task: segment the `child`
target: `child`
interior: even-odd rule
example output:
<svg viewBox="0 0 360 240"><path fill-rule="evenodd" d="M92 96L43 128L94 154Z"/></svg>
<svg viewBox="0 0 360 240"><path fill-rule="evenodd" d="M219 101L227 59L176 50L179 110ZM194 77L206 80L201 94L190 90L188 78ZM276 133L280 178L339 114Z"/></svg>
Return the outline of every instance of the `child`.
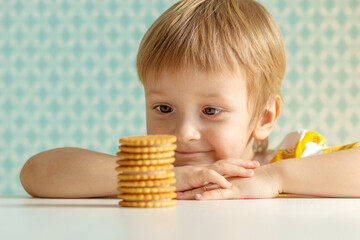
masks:
<svg viewBox="0 0 360 240"><path fill-rule="evenodd" d="M141 42L137 59L138 75L145 89L147 125L147 134L176 134L178 147L175 156L175 171L177 182L178 199L272 198L282 193L303 194L334 197L360 197L360 148L356 148L360 143L334 148L327 148L324 140L319 134L305 130L296 131L288 134L276 150L267 150L267 140L281 112L281 83L284 76L286 62L283 43L278 29L268 12L259 3L249 0L184 0L176 3L160 16L150 28ZM117 194L116 185L115 156L77 148L61 148L43 152L31 157L23 167L20 177L25 190L32 196L45 197L64 197L68 198L110 196Z"/></svg>

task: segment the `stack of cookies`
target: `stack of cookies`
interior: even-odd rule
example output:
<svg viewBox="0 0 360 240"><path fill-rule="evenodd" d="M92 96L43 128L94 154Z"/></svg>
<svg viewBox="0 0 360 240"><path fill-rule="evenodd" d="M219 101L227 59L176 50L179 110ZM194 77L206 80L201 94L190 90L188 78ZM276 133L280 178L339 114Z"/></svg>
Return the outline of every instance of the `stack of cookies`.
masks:
<svg viewBox="0 0 360 240"><path fill-rule="evenodd" d="M172 170L174 166L171 164L175 161L174 154L176 147L176 137L172 135L149 135L145 136L132 136L119 139L120 147L117 156L121 159L117 160L118 167L115 169L118 173L118 191L121 193L117 196L122 200L118 204L125 207L166 207L176 205L176 199L175 186L171 185L175 183L175 175Z"/></svg>

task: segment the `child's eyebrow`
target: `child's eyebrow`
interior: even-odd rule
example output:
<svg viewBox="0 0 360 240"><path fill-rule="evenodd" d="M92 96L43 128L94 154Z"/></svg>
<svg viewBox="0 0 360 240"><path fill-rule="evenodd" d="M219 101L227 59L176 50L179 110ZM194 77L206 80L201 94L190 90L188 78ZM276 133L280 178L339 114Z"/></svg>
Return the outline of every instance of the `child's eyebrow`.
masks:
<svg viewBox="0 0 360 240"><path fill-rule="evenodd" d="M205 97L212 98L225 98L223 94L215 93L202 93L201 95Z"/></svg>
<svg viewBox="0 0 360 240"><path fill-rule="evenodd" d="M224 101L229 101L233 100L229 97L223 94L215 93L202 93L201 96L202 97L210 99L214 99Z"/></svg>
<svg viewBox="0 0 360 240"><path fill-rule="evenodd" d="M152 90L150 91L145 91L146 94L161 95L165 93L156 90Z"/></svg>
<svg viewBox="0 0 360 240"><path fill-rule="evenodd" d="M207 92L197 95L206 98L213 99L217 99L225 101L230 101L231 99L223 94L217 93L205 93ZM147 95L165 95L166 93L161 91L155 90L149 90L151 91L147 91Z"/></svg>

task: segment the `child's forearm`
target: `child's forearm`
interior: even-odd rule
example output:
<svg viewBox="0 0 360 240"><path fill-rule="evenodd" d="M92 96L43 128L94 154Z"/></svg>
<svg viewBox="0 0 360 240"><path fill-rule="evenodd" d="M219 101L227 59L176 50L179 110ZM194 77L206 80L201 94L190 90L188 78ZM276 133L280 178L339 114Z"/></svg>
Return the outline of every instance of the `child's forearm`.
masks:
<svg viewBox="0 0 360 240"><path fill-rule="evenodd" d="M332 153L298 159L293 159L281 161L273 164L275 172L279 173L279 177L281 184L283 193L301 194L334 197L360 197L360 148L353 148L355 149L344 150Z"/></svg>
<svg viewBox="0 0 360 240"><path fill-rule="evenodd" d="M20 180L25 190L31 195L37 197L67 198L95 197L117 195L117 175L115 170L116 166L116 156L101 153L78 148L59 148L37 154L29 159L24 166L20 174Z"/></svg>

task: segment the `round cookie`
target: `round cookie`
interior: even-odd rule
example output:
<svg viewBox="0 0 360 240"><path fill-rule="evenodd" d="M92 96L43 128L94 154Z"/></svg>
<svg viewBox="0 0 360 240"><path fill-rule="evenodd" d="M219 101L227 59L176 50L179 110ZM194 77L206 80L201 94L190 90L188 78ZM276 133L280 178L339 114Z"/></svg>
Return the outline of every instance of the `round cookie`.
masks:
<svg viewBox="0 0 360 240"><path fill-rule="evenodd" d="M176 204L176 200L172 199L171 200L165 201L147 201L143 202L129 201L120 201L119 204L120 206L127 207L138 207L149 208L164 207L168 207L173 206Z"/></svg>
<svg viewBox="0 0 360 240"><path fill-rule="evenodd" d="M117 188L119 192L123 193L138 194L143 194L156 193L160 193L173 192L177 189L173 186L164 186L162 187L146 187L142 188L130 187L119 187Z"/></svg>
<svg viewBox="0 0 360 240"><path fill-rule="evenodd" d="M117 197L121 200L118 205L126 207L164 207L176 205L176 199L175 186L171 186L176 182L175 173L171 170L175 167L171 164L175 162L174 158L176 146L176 137L171 135L148 135L146 136L140 136L126 137L119 140L121 145L119 147L120 151L116 154L118 157L116 170L118 173L118 186L117 190L121 193Z"/></svg>
<svg viewBox="0 0 360 240"><path fill-rule="evenodd" d="M154 180L161 179L170 178L175 176L175 173L172 171L160 171L158 172L151 172L144 174L118 174L117 178L120 180L129 181L133 181L150 180Z"/></svg>
<svg viewBox="0 0 360 240"><path fill-rule="evenodd" d="M147 153L162 152L166 152L175 150L177 146L174 144L168 143L168 144L153 146L143 146L145 147L140 146L134 147L135 146L120 145L119 148L122 151L120 152L135 153Z"/></svg>
<svg viewBox="0 0 360 240"><path fill-rule="evenodd" d="M147 159L135 160L123 159L117 160L117 164L120 166L142 166L147 165L145 166L152 165L162 165L174 163L175 159L176 158L171 157L171 158L153 159Z"/></svg>
<svg viewBox="0 0 360 240"><path fill-rule="evenodd" d="M135 159L133 160L142 159L157 159L173 157L175 154L175 152L173 151L164 152L148 153L133 153L121 152L121 151L116 153L117 156L127 159Z"/></svg>
<svg viewBox="0 0 360 240"><path fill-rule="evenodd" d="M121 138L119 141L120 144L130 146L146 146L163 144L176 142L176 136L172 135L146 135L144 136L132 136Z"/></svg>
<svg viewBox="0 0 360 240"><path fill-rule="evenodd" d="M177 196L175 192L170 192L166 193L148 194L119 194L118 197L126 201L151 201L163 199L169 199L176 198L176 196Z"/></svg>
<svg viewBox="0 0 360 240"><path fill-rule="evenodd" d="M116 169L117 172L133 173L142 172L149 172L160 171L169 170L173 169L174 166L171 164L164 164L166 165L142 166L118 166Z"/></svg>
<svg viewBox="0 0 360 240"><path fill-rule="evenodd" d="M119 181L118 184L119 187L153 187L170 185L175 183L177 179L173 178L168 178L166 179L155 180L137 181Z"/></svg>

